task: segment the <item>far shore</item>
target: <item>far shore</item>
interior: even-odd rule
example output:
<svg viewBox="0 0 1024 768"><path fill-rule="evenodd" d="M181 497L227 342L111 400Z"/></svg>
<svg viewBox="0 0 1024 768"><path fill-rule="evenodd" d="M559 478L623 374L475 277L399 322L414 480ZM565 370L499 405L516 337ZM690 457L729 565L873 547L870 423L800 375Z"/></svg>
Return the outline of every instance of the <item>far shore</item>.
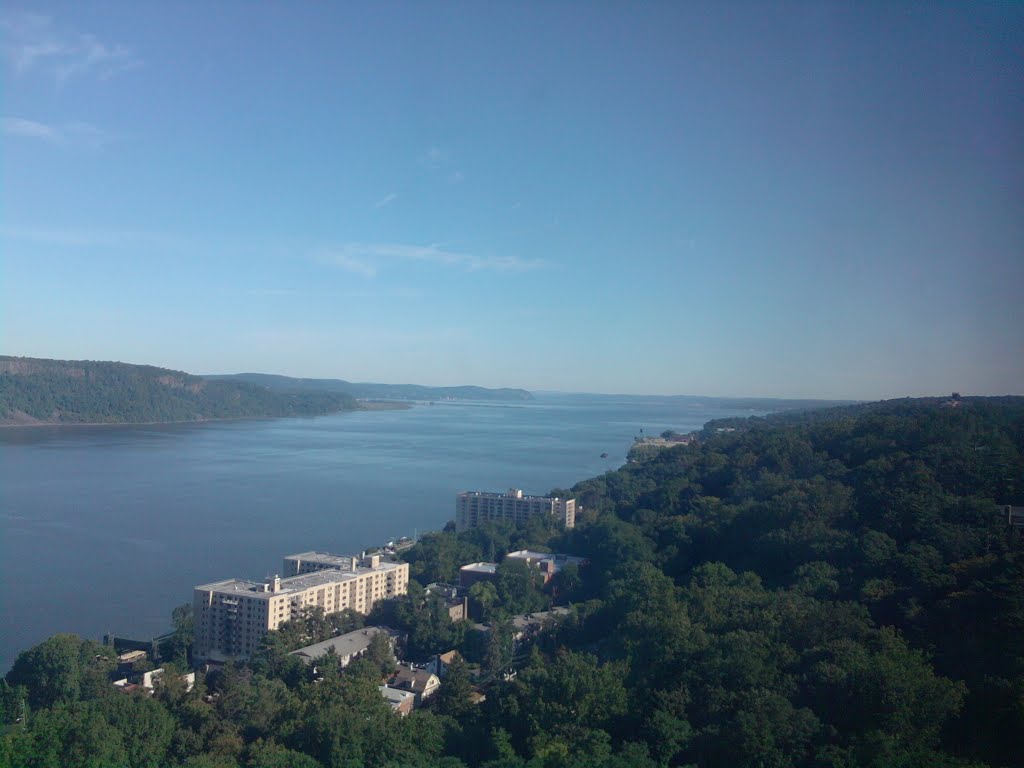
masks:
<svg viewBox="0 0 1024 768"><path fill-rule="evenodd" d="M185 420L132 422L124 421L100 422L69 422L36 420L20 422L0 422L0 429L40 428L49 427L122 427L201 424L225 422L262 421L289 418L317 418L317 416L242 416L240 417L206 418ZM411 403L387 401L359 401L356 408L340 410L317 415L324 416L358 411L403 410L413 407Z"/></svg>

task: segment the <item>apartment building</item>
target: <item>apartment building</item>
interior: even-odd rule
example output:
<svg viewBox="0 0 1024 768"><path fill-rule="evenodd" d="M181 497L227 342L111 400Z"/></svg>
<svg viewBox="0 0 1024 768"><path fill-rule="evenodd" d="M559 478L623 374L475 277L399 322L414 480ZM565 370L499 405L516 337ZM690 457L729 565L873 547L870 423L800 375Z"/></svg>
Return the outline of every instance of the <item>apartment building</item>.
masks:
<svg viewBox="0 0 1024 768"><path fill-rule="evenodd" d="M520 489L510 489L504 493L495 493L470 491L459 493L456 498L456 531L464 531L478 526L488 521L508 521L522 526L531 516L546 515L554 517L566 528L574 528L575 518L575 499L563 499L556 497L545 497L526 495Z"/></svg>
<svg viewBox="0 0 1024 768"><path fill-rule="evenodd" d="M321 607L327 614L350 608L366 615L378 601L407 594L409 570L408 563L385 563L374 555L354 563L346 570L331 568L263 582L233 579L197 586L194 591L195 635L193 653L199 659L218 661L247 658L258 649L260 641L266 633L277 629L304 608Z"/></svg>

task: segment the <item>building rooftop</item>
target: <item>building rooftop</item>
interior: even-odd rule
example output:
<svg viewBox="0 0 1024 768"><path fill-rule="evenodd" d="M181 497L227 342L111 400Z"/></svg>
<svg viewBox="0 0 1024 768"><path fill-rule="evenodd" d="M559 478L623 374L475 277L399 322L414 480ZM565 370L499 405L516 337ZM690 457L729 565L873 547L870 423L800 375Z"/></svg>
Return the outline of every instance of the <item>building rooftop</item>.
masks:
<svg viewBox="0 0 1024 768"><path fill-rule="evenodd" d="M516 559L538 560L553 559L557 557L555 554L528 550L518 550L520 551L509 552L505 557Z"/></svg>
<svg viewBox="0 0 1024 768"><path fill-rule="evenodd" d="M332 566L341 569L347 569L351 568L353 560L351 556L336 555L330 553L314 551L288 555L283 559L288 560L300 560L306 562L314 562Z"/></svg>
<svg viewBox="0 0 1024 768"><path fill-rule="evenodd" d="M467 564L461 567L459 571L465 571L492 574L496 574L497 563L481 562Z"/></svg>
<svg viewBox="0 0 1024 768"><path fill-rule="evenodd" d="M415 699L415 694L409 691L402 690L384 685L380 685L379 689L385 700L395 708L409 699Z"/></svg>
<svg viewBox="0 0 1024 768"><path fill-rule="evenodd" d="M303 591L313 587L348 581L366 573L388 571L401 567L404 563L387 563L383 562L374 567L359 567L345 571L339 570L326 570L279 579L279 588L273 591L275 580L260 582L234 578L198 586L195 588L224 594L239 593L251 598L269 599L275 596Z"/></svg>
<svg viewBox="0 0 1024 768"><path fill-rule="evenodd" d="M505 558L525 560L531 563L535 563L548 560L552 561L558 566L563 566L571 563L580 564L586 562L586 558L558 553L545 553L528 550L521 550L508 553Z"/></svg>
<svg viewBox="0 0 1024 768"><path fill-rule="evenodd" d="M439 679L434 674L427 670L413 668L401 666L390 681L390 684L398 688L412 691L418 693L422 693L433 683L435 685L439 683Z"/></svg>
<svg viewBox="0 0 1024 768"><path fill-rule="evenodd" d="M503 492L469 491L465 491L458 494L461 497L472 497L501 498L506 497L527 500L544 500L559 499L559 497L540 496L524 494L522 490L513 488Z"/></svg>
<svg viewBox="0 0 1024 768"><path fill-rule="evenodd" d="M392 633L386 627L365 627L365 628L331 638L327 640L293 651L289 654L300 656L306 663L310 663L323 656L333 649L336 655L341 658L348 657L366 650L375 636L382 633L390 637Z"/></svg>

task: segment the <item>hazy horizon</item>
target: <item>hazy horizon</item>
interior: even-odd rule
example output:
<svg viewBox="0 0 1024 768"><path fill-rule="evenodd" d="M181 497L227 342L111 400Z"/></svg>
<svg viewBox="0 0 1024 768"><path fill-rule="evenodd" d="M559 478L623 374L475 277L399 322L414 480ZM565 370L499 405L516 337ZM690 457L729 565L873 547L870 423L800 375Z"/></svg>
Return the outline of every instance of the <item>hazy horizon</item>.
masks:
<svg viewBox="0 0 1024 768"><path fill-rule="evenodd" d="M32 2L0 12L4 98L0 113L1 345L9 354L47 358L121 360L188 371L262 372L301 377L446 386L466 384L564 392L865 400L935 394L1024 395L1024 103L1018 42L1024 35L1024 4L594 5L511 3L208 5Z"/></svg>

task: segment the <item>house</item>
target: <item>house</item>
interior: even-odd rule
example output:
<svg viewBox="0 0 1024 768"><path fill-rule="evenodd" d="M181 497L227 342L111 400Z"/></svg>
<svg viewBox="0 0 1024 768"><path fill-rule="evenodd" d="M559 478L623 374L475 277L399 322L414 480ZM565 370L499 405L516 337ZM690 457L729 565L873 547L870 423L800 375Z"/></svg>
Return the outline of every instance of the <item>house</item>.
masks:
<svg viewBox="0 0 1024 768"><path fill-rule="evenodd" d="M419 669L409 666L400 666L396 674L388 682L388 686L411 692L416 696L416 704L419 705L437 691L440 686L440 680L437 675L425 669Z"/></svg>
<svg viewBox="0 0 1024 768"><path fill-rule="evenodd" d="M391 706L392 710L403 716L407 715L414 709L416 695L409 691L402 690L384 685L380 685L379 689L384 699Z"/></svg>
<svg viewBox="0 0 1024 768"><path fill-rule="evenodd" d="M426 670L437 676L440 680L444 679L448 668L456 658L462 658L457 650L451 650L451 651L433 656L426 666Z"/></svg>
<svg viewBox="0 0 1024 768"><path fill-rule="evenodd" d="M318 659L328 653L332 652L339 658L341 667L345 667L357 658L365 654L374 638L379 635L386 637L393 646L395 635L389 628L372 626L331 638L321 642L292 651L290 655L298 656L305 664L312 664Z"/></svg>

